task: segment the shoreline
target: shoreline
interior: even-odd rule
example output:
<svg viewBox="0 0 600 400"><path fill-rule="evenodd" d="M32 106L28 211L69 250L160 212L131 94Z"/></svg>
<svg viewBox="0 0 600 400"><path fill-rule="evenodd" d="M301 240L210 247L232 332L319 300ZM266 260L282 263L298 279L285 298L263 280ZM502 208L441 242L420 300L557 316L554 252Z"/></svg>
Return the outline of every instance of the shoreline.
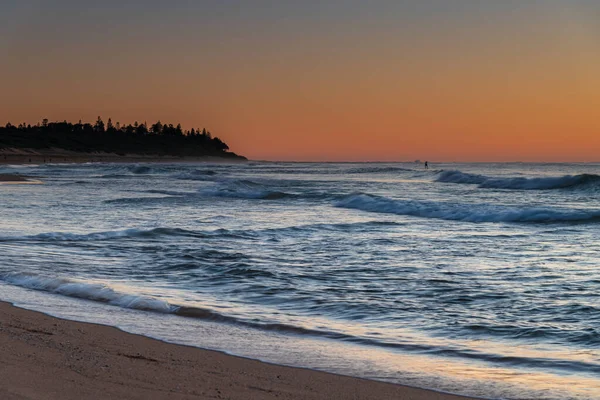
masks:
<svg viewBox="0 0 600 400"><path fill-rule="evenodd" d="M21 183L28 182L28 180L23 176L16 174L0 174L0 182L13 183Z"/></svg>
<svg viewBox="0 0 600 400"><path fill-rule="evenodd" d="M215 351L170 343L123 331L115 327L75 321L55 317L36 311L21 308L2 301L0 305L0 344L4 359L0 366L0 396L4 399L98 399L112 397L122 399L194 399L217 398L242 399L361 399L468 400L474 398L307 369L277 365Z"/></svg>
<svg viewBox="0 0 600 400"><path fill-rule="evenodd" d="M50 150L10 149L0 149L0 165L27 165L31 164L36 165L53 163L58 164L62 163L75 164L94 162L119 163L143 162L152 163L175 163L198 162L235 163L242 163L250 161L240 156L195 156L150 155L137 154L93 153L88 153L76 152L58 149Z"/></svg>
<svg viewBox="0 0 600 400"><path fill-rule="evenodd" d="M18 174L0 174L0 185L31 184L39 184L44 183L38 180L30 179L26 176Z"/></svg>

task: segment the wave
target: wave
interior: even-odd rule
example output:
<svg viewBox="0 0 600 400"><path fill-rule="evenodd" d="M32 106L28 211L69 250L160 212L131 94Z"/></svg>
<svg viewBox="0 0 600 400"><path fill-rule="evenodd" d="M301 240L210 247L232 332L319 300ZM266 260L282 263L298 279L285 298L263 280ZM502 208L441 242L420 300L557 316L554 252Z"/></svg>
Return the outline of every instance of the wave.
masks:
<svg viewBox="0 0 600 400"><path fill-rule="evenodd" d="M178 228L159 227L151 229L129 229L114 231L106 231L80 234L65 232L50 232L26 236L0 237L0 242L21 242L25 241L58 242L76 242L117 240L134 238L153 239L164 237L184 237L206 239L219 238L250 239L254 238L254 232L250 230L239 231L224 229L222 228L210 231L197 231Z"/></svg>
<svg viewBox="0 0 600 400"><path fill-rule="evenodd" d="M153 166L134 164L132 165L114 165L108 166L102 169L107 173L99 177L104 178L116 178L133 177L136 175L141 175L160 174L169 172L171 170L166 166Z"/></svg>
<svg viewBox="0 0 600 400"><path fill-rule="evenodd" d="M532 368L600 373L599 364L583 361L568 361L560 359L519 356L507 356L491 352L484 352L451 343L444 345L438 345L417 341L413 343L403 342L394 342L368 336L364 337L329 329L305 327L286 323L251 320L218 312L208 308L174 304L157 297L119 291L103 283L93 283L72 279L45 276L29 273L12 272L0 275L0 280L13 285L75 298L104 303L118 307L165 314L172 314L182 317L236 325L258 330L276 332L289 335L307 336L331 339L367 346L387 348L416 353L476 360L497 364L506 364Z"/></svg>
<svg viewBox="0 0 600 400"><path fill-rule="evenodd" d="M348 196L334 204L338 207L361 210L370 212L385 213L418 217L471 222L505 222L528 223L581 223L600 222L600 210L555 209L536 207L519 208L515 207L497 206L485 204L448 203L408 200L399 200L361 193Z"/></svg>
<svg viewBox="0 0 600 400"><path fill-rule="evenodd" d="M177 174L173 176L175 179L182 180L207 181L213 181L217 180L217 172L213 170L205 169L199 169L185 172Z"/></svg>
<svg viewBox="0 0 600 400"><path fill-rule="evenodd" d="M164 195L162 196L124 197L104 200L103 203L108 204L117 204L132 205L151 204L162 203L171 204L174 202L179 201L188 197L197 195L197 192L187 192L170 190L153 189L133 192L137 192L159 195Z"/></svg>
<svg viewBox="0 0 600 400"><path fill-rule="evenodd" d="M130 172L134 174L148 174L152 172L152 168L148 166L138 165L133 165L127 167Z"/></svg>
<svg viewBox="0 0 600 400"><path fill-rule="evenodd" d="M8 273L2 276L2 280L11 284L32 289L45 291L72 297L102 302L121 307L135 309L165 313L173 312L174 308L167 302L156 298L119 292L103 284L95 283L88 283L69 279L52 277L46 277L34 274L20 273Z"/></svg>
<svg viewBox="0 0 600 400"><path fill-rule="evenodd" d="M261 199L270 200L279 199L292 196L289 194L284 192L273 190L265 186L255 182L247 180L231 180L211 188L202 189L199 193L205 196L230 198L251 199Z"/></svg>
<svg viewBox="0 0 600 400"><path fill-rule="evenodd" d="M436 180L438 182L450 183L467 184L480 184L489 178L483 175L476 174L466 173L456 170L449 170L447 171L441 171L438 176Z"/></svg>
<svg viewBox="0 0 600 400"><path fill-rule="evenodd" d="M490 177L483 175L467 173L456 170L441 171L435 181L439 182L463 184L476 184L481 188L505 189L522 190L544 190L572 188L582 186L586 186L600 182L600 176L593 174L565 175L558 177L537 177L533 178L517 177L500 178L498 177Z"/></svg>
<svg viewBox="0 0 600 400"><path fill-rule="evenodd" d="M203 233L177 228L167 228L161 227L146 230L142 229L129 229L114 231L109 231L80 234L64 232L51 232L28 236L14 237L0 237L0 242L13 241L22 241L26 240L31 241L97 241L130 238L153 238L163 236L181 236L204 237L209 237L208 233Z"/></svg>
<svg viewBox="0 0 600 400"><path fill-rule="evenodd" d="M319 331L278 323L262 323L250 321L227 315L205 308L172 304L159 298L151 296L121 292L103 283L91 283L77 280L58 277L51 277L30 273L10 272L0 276L1 280L10 284L35 290L39 290L71 297L100 302L120 307L163 313L170 313L184 317L231 323L267 330L273 330L300 333L308 333L319 334Z"/></svg>
<svg viewBox="0 0 600 400"><path fill-rule="evenodd" d="M7 164L3 166L3 167L15 169L28 168L36 168L41 166L38 164Z"/></svg>
<svg viewBox="0 0 600 400"><path fill-rule="evenodd" d="M353 336L341 333L307 328L281 323L258 322L220 313L211 309L198 307L172 304L159 298L151 296L127 293L118 291L103 283L90 283L77 280L58 277L51 277L30 273L11 272L0 276L1 280L10 284L35 290L39 290L71 297L100 302L120 307L162 313L169 313L184 317L235 324L268 331L276 331L288 333L303 334L333 338L353 340Z"/></svg>

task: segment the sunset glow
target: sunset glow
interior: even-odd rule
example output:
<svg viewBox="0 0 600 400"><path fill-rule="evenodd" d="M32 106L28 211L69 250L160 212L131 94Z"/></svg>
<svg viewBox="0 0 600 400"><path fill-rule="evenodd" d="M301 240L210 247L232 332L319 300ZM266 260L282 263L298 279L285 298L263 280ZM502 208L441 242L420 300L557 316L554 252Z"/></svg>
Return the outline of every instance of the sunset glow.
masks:
<svg viewBox="0 0 600 400"><path fill-rule="evenodd" d="M600 144L600 51L600 4L590 1L454 1L426 1L411 3L384 1L368 2L347 1L311 2L295 5L282 3L229 1L175 2L107 1L94 5L64 0L51 4L34 1L12 2L0 16L0 38L2 89L0 100L0 124L36 123L42 119L94 121L98 115L125 123L162 120L180 121L185 128L206 127L229 144L232 150L251 159L349 161L353 160L516 161L598 161Z"/></svg>

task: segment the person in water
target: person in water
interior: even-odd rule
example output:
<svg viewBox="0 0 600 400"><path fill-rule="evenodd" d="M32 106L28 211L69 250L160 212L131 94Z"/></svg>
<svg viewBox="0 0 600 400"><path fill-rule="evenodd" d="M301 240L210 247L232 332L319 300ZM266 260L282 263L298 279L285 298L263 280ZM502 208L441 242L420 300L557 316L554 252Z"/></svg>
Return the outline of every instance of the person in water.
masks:
<svg viewBox="0 0 600 400"><path fill-rule="evenodd" d="M425 169L428 169L429 168L428 163L428 161L425 161L424 165Z"/></svg>

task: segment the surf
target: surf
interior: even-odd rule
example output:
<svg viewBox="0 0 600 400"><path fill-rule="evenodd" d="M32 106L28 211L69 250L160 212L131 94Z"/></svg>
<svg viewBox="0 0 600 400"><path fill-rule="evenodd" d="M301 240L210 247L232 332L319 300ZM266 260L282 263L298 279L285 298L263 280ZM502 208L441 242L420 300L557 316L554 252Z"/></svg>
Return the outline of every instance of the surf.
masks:
<svg viewBox="0 0 600 400"><path fill-rule="evenodd" d="M478 185L479 188L500 189L527 190L543 190L562 189L593 185L600 183L600 175L590 174L566 175L555 177L509 177L505 178L501 177L491 177L483 175L463 172L456 170L446 170L439 173L435 181L443 183L467 184Z"/></svg>
<svg viewBox="0 0 600 400"><path fill-rule="evenodd" d="M379 213L402 215L417 217L477 223L489 222L536 223L587 223L600 222L600 210L568 209L557 209L541 207L512 207L478 203L474 204L395 199L374 195L357 193L347 196L333 204L337 207Z"/></svg>

